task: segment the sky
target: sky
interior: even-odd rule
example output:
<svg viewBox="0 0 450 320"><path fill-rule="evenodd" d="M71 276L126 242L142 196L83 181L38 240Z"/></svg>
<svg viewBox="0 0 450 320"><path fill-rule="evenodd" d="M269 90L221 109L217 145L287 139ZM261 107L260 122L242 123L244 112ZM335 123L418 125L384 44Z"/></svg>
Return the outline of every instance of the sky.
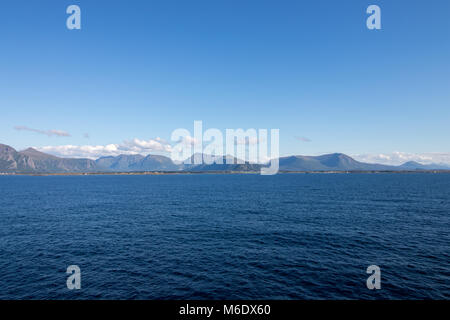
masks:
<svg viewBox="0 0 450 320"><path fill-rule="evenodd" d="M0 142L20 150L31 146L56 155L93 158L121 153L167 153L171 147L171 133L180 127L193 132L194 120L202 120L204 129L280 129L280 155L316 155L335 152L345 153L363 161L398 164L408 160L450 163L450 0L413 1L347 0L338 1L236 0L85 1L47 0L38 1L4 0L0 6ZM377 4L381 10L381 30L369 30L366 25L368 5ZM81 9L81 30L69 30L66 25L68 5L78 5Z"/></svg>

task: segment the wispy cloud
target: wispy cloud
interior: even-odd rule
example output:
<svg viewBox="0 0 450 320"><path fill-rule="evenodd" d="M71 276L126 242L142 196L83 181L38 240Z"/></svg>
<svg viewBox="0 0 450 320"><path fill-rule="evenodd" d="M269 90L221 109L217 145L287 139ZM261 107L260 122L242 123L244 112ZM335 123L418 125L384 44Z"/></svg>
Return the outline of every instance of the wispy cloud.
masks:
<svg viewBox="0 0 450 320"><path fill-rule="evenodd" d="M450 164L450 153L418 153L396 152L391 153L367 154L358 154L352 155L356 160L371 163L376 163L392 165L399 165L409 161L413 161L424 164L436 163L437 164Z"/></svg>
<svg viewBox="0 0 450 320"><path fill-rule="evenodd" d="M312 140L306 137L296 136L295 139L302 142L311 142Z"/></svg>
<svg viewBox="0 0 450 320"><path fill-rule="evenodd" d="M158 138L148 140L134 139L125 141L120 144L96 145L84 145L80 146L72 145L52 146L36 147L37 150L58 156L65 157L86 158L95 159L104 156L116 156L122 154L130 155L131 154L141 154L145 155L154 152L172 152L172 146L164 140L158 137Z"/></svg>
<svg viewBox="0 0 450 320"><path fill-rule="evenodd" d="M46 135L50 137L54 136L61 137L69 137L71 136L68 132L60 130L42 130L26 127L28 126L15 126L14 129L20 131L27 131L36 133Z"/></svg>

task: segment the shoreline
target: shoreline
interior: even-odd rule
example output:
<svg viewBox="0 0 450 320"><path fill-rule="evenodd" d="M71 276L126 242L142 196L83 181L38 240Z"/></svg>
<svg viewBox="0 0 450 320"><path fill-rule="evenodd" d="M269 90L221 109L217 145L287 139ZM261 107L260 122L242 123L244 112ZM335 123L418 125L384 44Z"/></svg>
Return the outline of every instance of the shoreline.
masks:
<svg viewBox="0 0 450 320"><path fill-rule="evenodd" d="M0 176L89 176L112 175L188 175L211 174L255 174L259 175L260 171L182 171L145 171L141 172L78 172L56 173L22 173L18 172L14 173L0 173ZM414 173L431 174L449 174L450 170L409 170L397 171L353 170L348 171L280 171L276 174L410 174Z"/></svg>

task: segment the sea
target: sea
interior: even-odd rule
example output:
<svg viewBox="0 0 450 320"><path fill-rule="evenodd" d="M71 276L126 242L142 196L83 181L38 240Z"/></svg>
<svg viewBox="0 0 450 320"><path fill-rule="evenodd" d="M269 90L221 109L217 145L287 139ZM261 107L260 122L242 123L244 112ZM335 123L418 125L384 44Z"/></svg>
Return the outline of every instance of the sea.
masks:
<svg viewBox="0 0 450 320"><path fill-rule="evenodd" d="M324 173L320 174L280 174L272 176L251 174L102 175L68 176L0 176L0 299L264 299L450 299L450 174L434 173ZM69 266L78 266L80 289L69 289L67 281L71 274L66 272ZM367 280L374 274L366 271L369 266L377 266L380 288L368 289Z"/></svg>

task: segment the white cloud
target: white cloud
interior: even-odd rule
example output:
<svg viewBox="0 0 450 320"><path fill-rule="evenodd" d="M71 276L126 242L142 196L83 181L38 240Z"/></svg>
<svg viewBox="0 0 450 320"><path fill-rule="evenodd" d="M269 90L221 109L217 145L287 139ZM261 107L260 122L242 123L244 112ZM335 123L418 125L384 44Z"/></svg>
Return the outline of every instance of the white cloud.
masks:
<svg viewBox="0 0 450 320"><path fill-rule="evenodd" d="M129 141L125 141L121 144L96 145L98 146L88 145L79 146L73 145L52 146L36 147L39 151L63 157L86 158L95 159L104 156L116 156L122 154L128 155L135 154L148 154L152 152L171 152L173 147L161 138L146 140L141 140L136 138Z"/></svg>
<svg viewBox="0 0 450 320"><path fill-rule="evenodd" d="M396 152L391 153L375 154L357 154L352 156L359 161L371 163L376 163L392 165L399 165L409 161L413 161L424 164L436 163L437 164L450 164L450 153L416 153Z"/></svg>
<svg viewBox="0 0 450 320"><path fill-rule="evenodd" d="M28 131L40 134L46 135L50 137L52 136L65 137L69 137L71 136L68 132L60 130L43 130L35 129L24 126L15 126L14 129L20 131Z"/></svg>
<svg viewBox="0 0 450 320"><path fill-rule="evenodd" d="M121 150L134 152L137 153L143 153L155 151L164 152L171 152L172 150L171 145L162 139L158 137L155 139L145 140L141 140L136 138L132 140L126 141L121 145L119 147Z"/></svg>

